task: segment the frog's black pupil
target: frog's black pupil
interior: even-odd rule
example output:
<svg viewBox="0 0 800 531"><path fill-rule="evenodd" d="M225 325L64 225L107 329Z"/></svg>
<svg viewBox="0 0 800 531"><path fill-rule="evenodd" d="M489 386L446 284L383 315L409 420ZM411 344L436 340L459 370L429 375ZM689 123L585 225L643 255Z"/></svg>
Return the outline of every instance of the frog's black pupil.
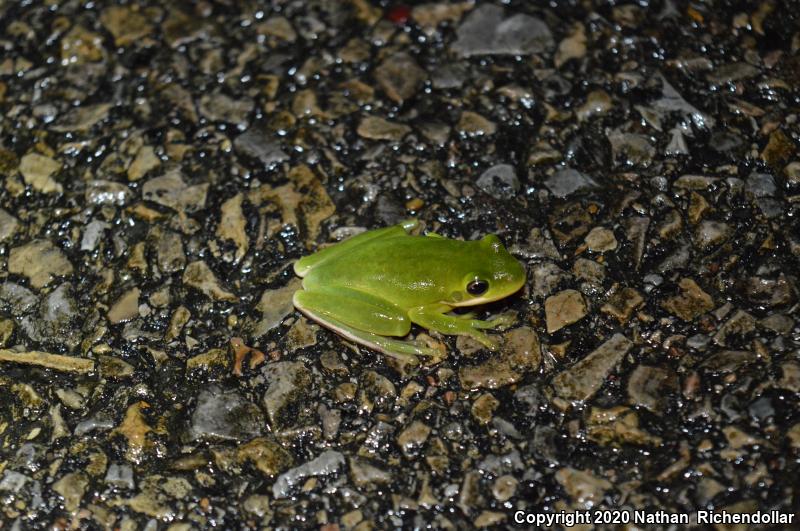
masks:
<svg viewBox="0 0 800 531"><path fill-rule="evenodd" d="M467 286L467 290L470 294L475 295L480 295L486 292L488 288L488 282L481 280L475 280L470 282Z"/></svg>

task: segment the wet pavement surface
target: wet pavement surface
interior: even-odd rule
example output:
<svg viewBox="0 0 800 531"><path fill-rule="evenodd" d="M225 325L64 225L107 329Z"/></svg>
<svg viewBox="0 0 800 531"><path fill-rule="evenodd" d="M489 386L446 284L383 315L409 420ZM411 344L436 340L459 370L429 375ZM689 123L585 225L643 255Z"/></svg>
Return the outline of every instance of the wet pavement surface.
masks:
<svg viewBox="0 0 800 531"><path fill-rule="evenodd" d="M699 509L796 512L800 455L800 330L798 326L800 18L790 0L741 1L563 2L372 4L365 0L246 2L85 2L51 0L0 4L0 529L255 529L265 527L326 529L513 527L516 510L536 513L606 508L694 514ZM520 293L481 310L481 316L513 316L496 354L465 338L432 336L447 347L448 357L409 367L352 344L294 312L292 262L323 244L411 217L447 237L473 239L495 232L527 267L528 281Z"/></svg>

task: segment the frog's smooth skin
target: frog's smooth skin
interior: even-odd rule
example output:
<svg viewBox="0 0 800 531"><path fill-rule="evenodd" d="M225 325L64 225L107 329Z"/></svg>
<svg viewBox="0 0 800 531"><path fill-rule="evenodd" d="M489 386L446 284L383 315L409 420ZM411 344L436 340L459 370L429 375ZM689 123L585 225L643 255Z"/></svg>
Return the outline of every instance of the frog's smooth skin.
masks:
<svg viewBox="0 0 800 531"><path fill-rule="evenodd" d="M418 341L405 341L391 338L407 336L413 324L445 334L469 335L493 351L498 345L482 331L508 323L503 319L488 321L474 319L472 315L448 315L454 308L472 306L502 299L519 290L527 279L525 269L504 247L496 235L489 235L477 241L452 240L435 234L416 236L409 234L419 223L415 220L408 220L398 225L366 232L328 247L295 262L294 271L303 278L302 289L295 292L293 299L295 307L310 318L353 341L394 357L415 361L417 355L433 356L436 351Z"/></svg>

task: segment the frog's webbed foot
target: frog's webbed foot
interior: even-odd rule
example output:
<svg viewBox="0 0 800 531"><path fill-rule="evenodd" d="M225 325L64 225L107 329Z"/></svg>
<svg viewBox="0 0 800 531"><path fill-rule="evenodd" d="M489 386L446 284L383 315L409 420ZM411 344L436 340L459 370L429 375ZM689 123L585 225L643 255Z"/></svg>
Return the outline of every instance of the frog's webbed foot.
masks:
<svg viewBox="0 0 800 531"><path fill-rule="evenodd" d="M499 346L496 341L481 330L495 328L508 322L503 317L490 321L486 321L473 318L474 314L458 315L449 315L445 314L450 308L444 305L433 305L414 308L409 312L409 316L414 323L426 328L450 335L465 335L471 337L486 347L491 350L497 350Z"/></svg>

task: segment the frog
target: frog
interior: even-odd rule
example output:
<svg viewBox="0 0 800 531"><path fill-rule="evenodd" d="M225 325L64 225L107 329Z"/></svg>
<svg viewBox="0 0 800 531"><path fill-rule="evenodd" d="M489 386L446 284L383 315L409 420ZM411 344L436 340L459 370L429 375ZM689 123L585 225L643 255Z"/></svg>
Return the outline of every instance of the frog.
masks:
<svg viewBox="0 0 800 531"><path fill-rule="evenodd" d="M294 273L302 279L301 287L293 295L293 305L306 317L358 344L406 362L417 363L419 357L438 357L442 351L420 339L410 340L399 339L409 335L413 324L446 335L463 335L471 337L489 350L496 351L500 344L484 331L510 325L513 318L503 316L490 320L475 319L475 312L457 313L462 309L492 302L511 296L522 288L527 276L524 266L507 251L497 235L489 234L479 240L467 241L447 238L436 233L414 234L419 225L419 220L410 219L396 225L363 232L317 251L293 263Z"/></svg>

